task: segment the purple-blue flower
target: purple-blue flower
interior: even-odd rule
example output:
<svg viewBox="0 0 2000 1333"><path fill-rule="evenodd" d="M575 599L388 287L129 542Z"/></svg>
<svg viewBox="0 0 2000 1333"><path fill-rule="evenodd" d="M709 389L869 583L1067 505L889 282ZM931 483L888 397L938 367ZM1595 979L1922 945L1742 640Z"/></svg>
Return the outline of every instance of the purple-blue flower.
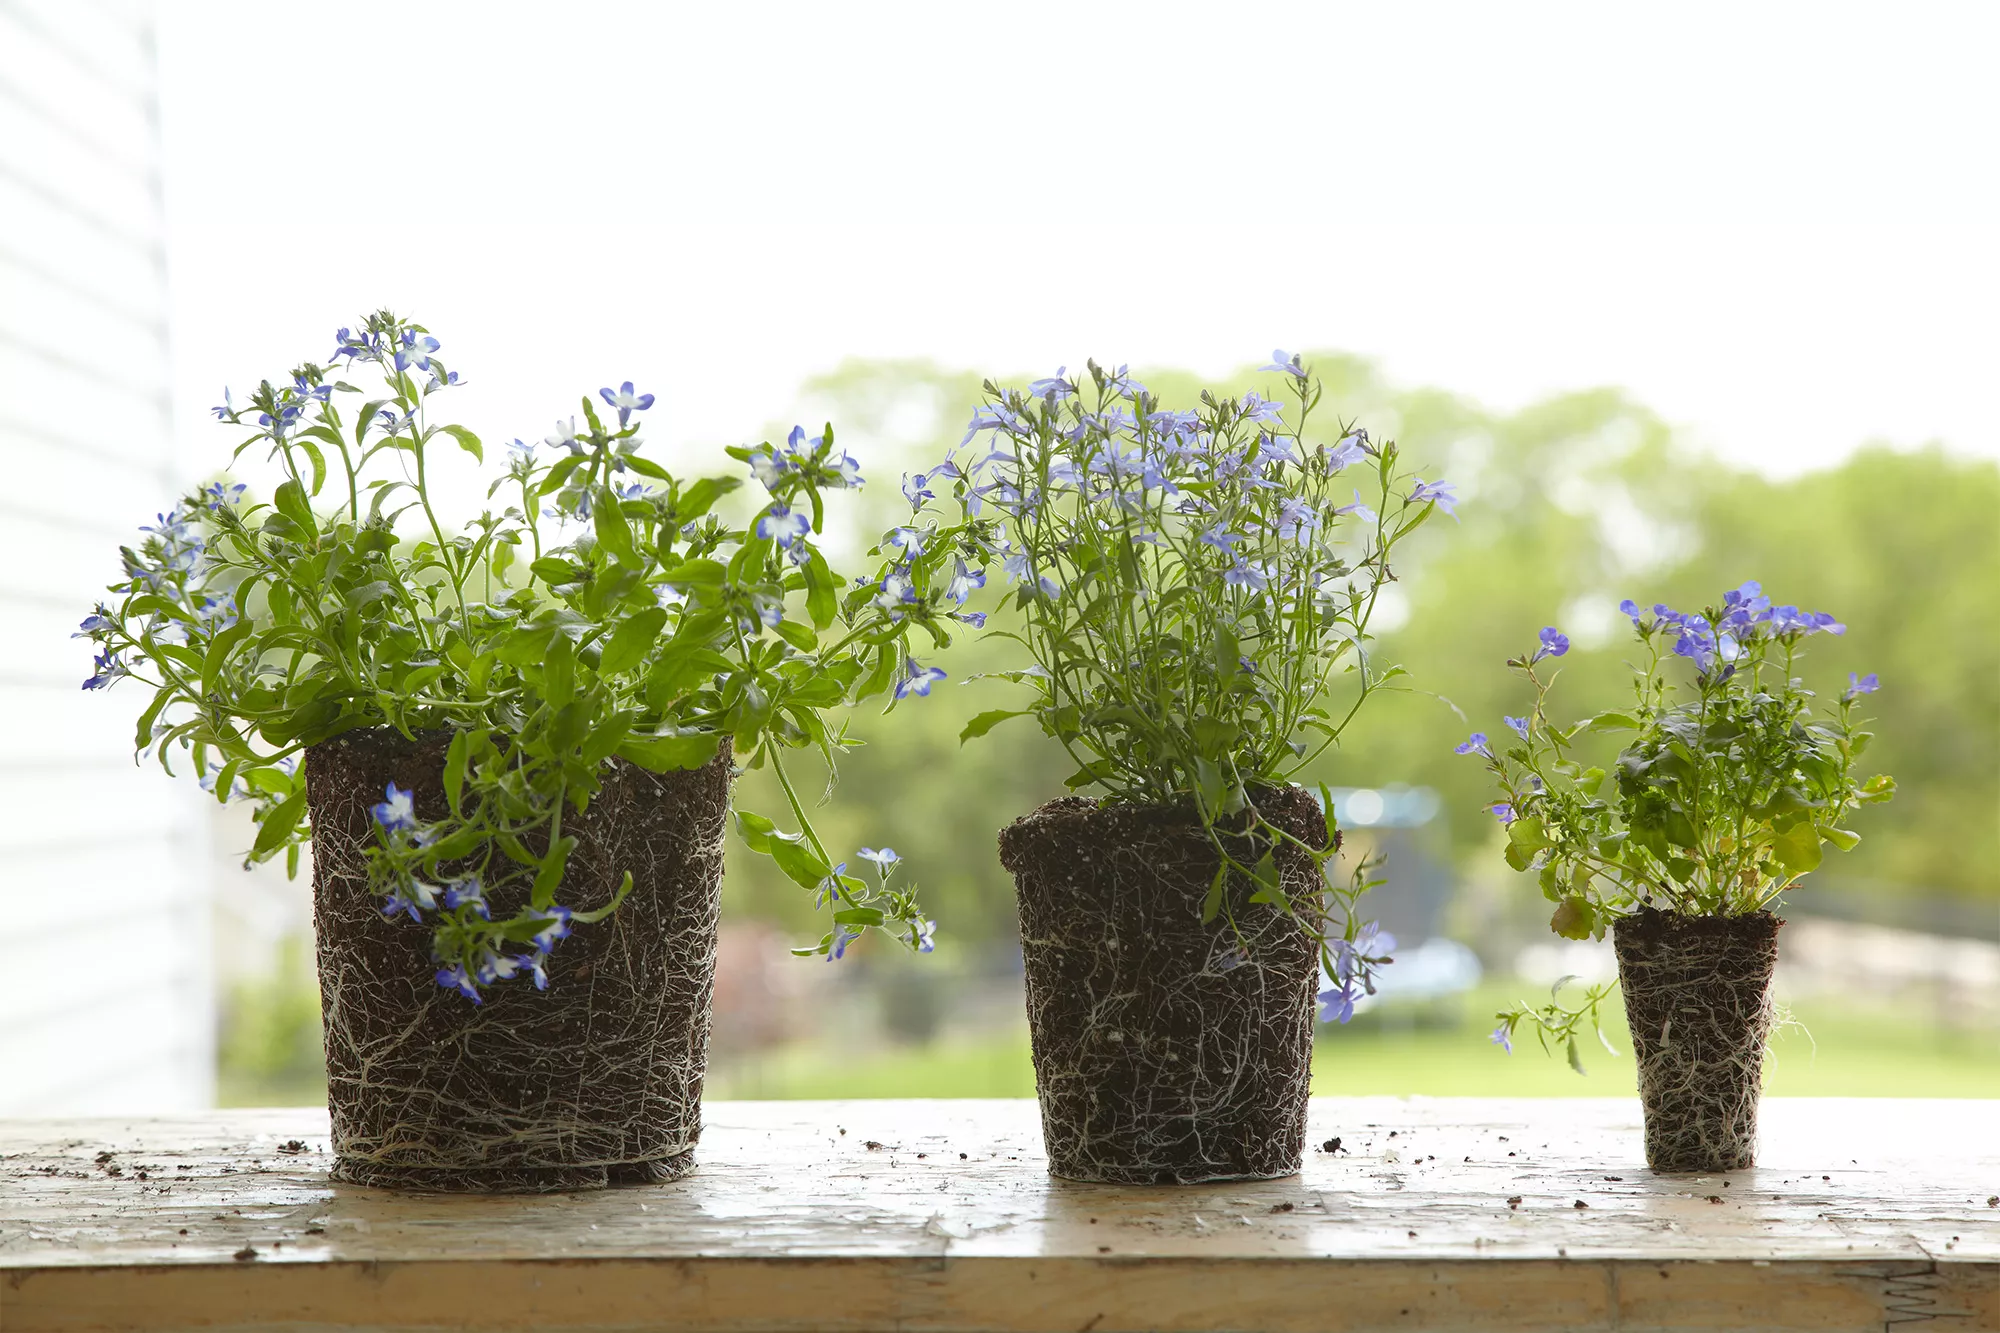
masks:
<svg viewBox="0 0 2000 1333"><path fill-rule="evenodd" d="M445 909L456 909L463 906L472 906L481 917L490 919L490 912L483 896L483 885L479 876L473 875L453 882L447 886L442 899Z"/></svg>
<svg viewBox="0 0 2000 1333"><path fill-rule="evenodd" d="M1318 1017L1320 1022L1335 1022L1346 1024L1352 1019L1355 1002L1359 998L1351 981L1343 981L1337 986L1320 991L1317 996L1319 1011Z"/></svg>
<svg viewBox="0 0 2000 1333"><path fill-rule="evenodd" d="M1629 598L1622 601L1619 605L1620 612L1628 616L1637 630L1644 631L1645 627L1640 609L1636 602Z"/></svg>
<svg viewBox="0 0 2000 1333"><path fill-rule="evenodd" d="M1505 826L1512 823L1516 817L1516 811L1510 802L1497 802L1486 808Z"/></svg>
<svg viewBox="0 0 2000 1333"><path fill-rule="evenodd" d="M1511 1025L1503 1021L1491 1034L1490 1041L1494 1044L1501 1045L1506 1053L1511 1054L1512 1050L1511 1037Z"/></svg>
<svg viewBox="0 0 2000 1333"><path fill-rule="evenodd" d="M1296 540L1309 538L1319 523L1318 515L1311 504L1296 497L1288 497L1281 501L1278 516L1278 534L1281 539Z"/></svg>
<svg viewBox="0 0 2000 1333"><path fill-rule="evenodd" d="M1871 672L1858 676L1854 673L1850 673L1850 685L1844 696L1850 699L1875 692L1879 689L1878 673Z"/></svg>
<svg viewBox="0 0 2000 1333"><path fill-rule="evenodd" d="M914 474L904 474L903 491L913 509L921 507L924 501L935 498L933 491L929 489L930 473L921 472Z"/></svg>
<svg viewBox="0 0 2000 1333"><path fill-rule="evenodd" d="M837 924L828 948L827 959L830 962L841 959L848 944L854 940L859 938L859 934L848 930L845 925Z"/></svg>
<svg viewBox="0 0 2000 1333"><path fill-rule="evenodd" d="M889 532L885 538L885 544L894 546L903 551L906 559L920 556L924 550L925 534L916 528L907 526L899 526Z"/></svg>
<svg viewBox="0 0 2000 1333"><path fill-rule="evenodd" d="M532 977L537 990L547 990L549 980L546 968L548 955L542 951L521 957L520 961Z"/></svg>
<svg viewBox="0 0 2000 1333"><path fill-rule="evenodd" d="M1503 722L1522 739L1529 739L1530 733L1530 719L1507 716L1503 716Z"/></svg>
<svg viewBox="0 0 2000 1333"><path fill-rule="evenodd" d="M1332 512L1337 516L1353 513L1368 523L1374 523L1378 521L1378 513L1360 499L1358 488L1353 491L1355 499L1353 504L1338 507Z"/></svg>
<svg viewBox="0 0 2000 1333"><path fill-rule="evenodd" d="M1456 518L1455 508L1457 501L1453 484L1441 480L1432 482L1416 476L1414 487L1408 498L1410 504L1434 503L1446 513Z"/></svg>
<svg viewBox="0 0 2000 1333"><path fill-rule="evenodd" d="M1073 396L1076 392L1074 384L1066 379L1066 367L1060 367L1054 376L1032 381L1028 386L1028 394L1035 399L1044 400L1052 399L1059 401Z"/></svg>
<svg viewBox="0 0 2000 1333"><path fill-rule="evenodd" d="M427 370L431 369L431 356L441 348L437 339L428 335L421 335L413 330L405 330L393 357L394 368L399 372L410 369Z"/></svg>
<svg viewBox="0 0 2000 1333"><path fill-rule="evenodd" d="M1244 588L1250 591L1261 591L1267 587L1268 579L1263 570L1240 559L1222 575L1225 585Z"/></svg>
<svg viewBox="0 0 2000 1333"><path fill-rule="evenodd" d="M962 606L969 598L972 592L985 586L986 578L984 571L969 569L962 557L956 559L953 577L947 588L947 595L954 603Z"/></svg>
<svg viewBox="0 0 2000 1333"><path fill-rule="evenodd" d="M1568 637L1552 626L1543 628L1539 634L1539 646L1531 658L1531 663L1550 657L1561 657L1569 651L1570 641Z"/></svg>
<svg viewBox="0 0 2000 1333"><path fill-rule="evenodd" d="M867 860L876 865L880 874L886 877L893 866L899 863L902 859L894 849L886 846L880 849L865 847L860 848L857 854L861 859Z"/></svg>
<svg viewBox="0 0 2000 1333"><path fill-rule="evenodd" d="M119 660L116 651L95 655L93 666L95 671L82 685L83 690L99 690L107 687L118 678L131 674L128 668Z"/></svg>
<svg viewBox="0 0 2000 1333"><path fill-rule="evenodd" d="M1454 753L1460 755L1478 754L1490 759L1494 757L1489 747L1487 734L1483 732L1473 732L1468 740L1454 747Z"/></svg>
<svg viewBox="0 0 2000 1333"><path fill-rule="evenodd" d="M422 916L417 903L400 892L392 892L384 897L382 912L385 917L392 918L406 913L414 922L422 923Z"/></svg>
<svg viewBox="0 0 2000 1333"><path fill-rule="evenodd" d="M1288 374L1302 382L1308 377L1301 364L1301 357L1295 354L1287 354L1283 349L1274 349L1272 353L1272 362L1259 368L1261 372L1283 373Z"/></svg>
<svg viewBox="0 0 2000 1333"><path fill-rule="evenodd" d="M557 905L542 912L543 925L530 937L537 950L544 953L550 951L558 941L571 933L572 912L568 908Z"/></svg>
<svg viewBox="0 0 2000 1333"><path fill-rule="evenodd" d="M912 693L928 697L933 684L946 678L947 672L935 667L922 667L914 659L910 659L905 677L898 682L895 691L895 698L900 700Z"/></svg>
<svg viewBox="0 0 2000 1333"><path fill-rule="evenodd" d="M806 536L811 530L811 523L807 515L781 504L772 505L769 512L759 518L756 525L756 533L759 537L773 540L781 547L788 547L794 542Z"/></svg>
<svg viewBox="0 0 2000 1333"><path fill-rule="evenodd" d="M80 622L79 630L70 637L93 637L98 634L108 632L114 627L110 618L108 608L101 604L95 608L93 613Z"/></svg>
<svg viewBox="0 0 2000 1333"><path fill-rule="evenodd" d="M472 978L461 964L452 964L438 969L435 974L436 983L443 988L456 990L477 1004L483 1002L479 989Z"/></svg>
<svg viewBox="0 0 2000 1333"><path fill-rule="evenodd" d="M913 924L915 946L919 953L930 953L934 951L934 936L937 928L936 922L928 918L919 916Z"/></svg>
<svg viewBox="0 0 2000 1333"><path fill-rule="evenodd" d="M413 831L416 825L412 792L400 787L392 781L387 784L384 801L371 806L371 814L384 831L392 833Z"/></svg>
<svg viewBox="0 0 2000 1333"><path fill-rule="evenodd" d="M951 618L958 620L976 629L984 629L987 618L987 612L951 612Z"/></svg>
<svg viewBox="0 0 2000 1333"><path fill-rule="evenodd" d="M653 405L656 397L652 394L636 394L633 381L625 381L616 393L608 387L600 388L600 394L604 401L617 410L621 427L627 425L631 412L647 410Z"/></svg>

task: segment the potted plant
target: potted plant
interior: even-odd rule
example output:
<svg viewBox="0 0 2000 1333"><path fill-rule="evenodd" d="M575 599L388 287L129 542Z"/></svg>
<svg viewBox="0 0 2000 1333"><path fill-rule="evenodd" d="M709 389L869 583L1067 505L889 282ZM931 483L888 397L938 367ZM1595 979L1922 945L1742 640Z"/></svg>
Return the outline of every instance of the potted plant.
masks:
<svg viewBox="0 0 2000 1333"><path fill-rule="evenodd" d="M1365 699L1401 673L1372 656L1367 626L1391 574L1392 548L1453 497L1448 485L1403 476L1396 448L1345 426L1312 443L1305 432L1321 388L1297 358L1279 354L1268 369L1283 376L1298 410L1253 392L1240 399L1204 393L1197 408L1169 410L1127 373L1090 365L1087 381L1058 375L1005 391L990 382L961 447L939 467L906 480L912 523L889 534L874 597L933 623L948 615L984 628L986 614L963 609L993 570L1013 582L1011 617L989 630L1025 649L1026 665L1000 674L1032 691L1019 706L980 713L963 732L967 740L1012 717L1029 716L1076 760L1071 790L1001 831L1001 861L1016 876L1034 1062L1051 1172L1075 1180L1159 1183L1285 1176L1301 1168L1317 990L1325 1015L1345 1021L1394 943L1354 914L1367 867L1338 883L1325 802L1290 779L1334 744ZM934 507L956 502L951 522L933 521Z"/></svg>
<svg viewBox="0 0 2000 1333"><path fill-rule="evenodd" d="M1489 809L1507 827L1506 860L1516 871L1536 871L1558 935L1572 940L1613 938L1644 1110L1647 1163L1662 1172L1716 1172L1752 1166L1780 926L1771 904L1820 864L1826 846L1850 850L1860 839L1846 824L1860 805L1890 800L1895 784L1886 774L1858 780L1855 768L1871 737L1856 712L1861 699L1879 686L1876 675L1850 676L1848 688L1823 709L1797 672L1807 638L1845 630L1832 616L1774 604L1750 581L1699 614L1623 602L1639 641L1632 706L1563 725L1549 719L1547 698L1558 674L1542 664L1566 654L1569 640L1553 627L1542 630L1537 648L1507 663L1534 691L1528 715L1503 719L1516 739L1496 749L1485 733L1474 733L1456 752L1484 757L1501 795ZM1502 1012L1492 1040L1507 1050L1524 1022L1550 1047L1561 1045L1579 1071L1578 1036L1587 1022L1594 1027L1611 986L1596 986L1573 1009L1559 1002ZM1624 749L1600 765L1580 752L1588 737L1629 735Z"/></svg>
<svg viewBox="0 0 2000 1333"><path fill-rule="evenodd" d="M382 312L339 334L334 355L215 413L252 431L235 450L264 449L284 476L268 505L221 481L190 497L123 551L125 577L81 627L99 650L90 690L130 677L153 688L135 739L169 769L182 755L219 799L252 801L258 829L250 860L284 856L293 871L310 840L336 1179L427 1188L548 1190L671 1177L691 1165L706 1056L724 827L737 766L771 765L799 828L737 810L737 830L828 910L830 930L808 953L837 959L860 932L876 927L928 952L933 928L907 890L848 875L819 842L785 769L786 751L814 747L830 762L843 742L824 714L891 684L908 626L863 604L839 626L842 585L816 544L825 491L860 485L859 467L825 435L734 451L769 493L740 526L716 510L738 478L678 479L643 453L638 424L653 395L606 388L538 447L515 441L487 495L504 505L449 533L435 510L429 463L440 445L484 456L474 432L434 418L438 398L459 383L424 327ZM383 384L369 395L339 377L371 370Z"/></svg>

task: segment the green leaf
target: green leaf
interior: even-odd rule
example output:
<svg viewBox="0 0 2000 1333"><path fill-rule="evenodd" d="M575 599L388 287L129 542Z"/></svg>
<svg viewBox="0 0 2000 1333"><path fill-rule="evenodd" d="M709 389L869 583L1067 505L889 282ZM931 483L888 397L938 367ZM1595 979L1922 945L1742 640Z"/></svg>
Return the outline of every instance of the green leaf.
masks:
<svg viewBox="0 0 2000 1333"><path fill-rule="evenodd" d="M1102 782L1111 776L1113 769L1109 760L1097 759L1086 765L1065 779L1064 785L1071 790L1076 790L1094 783Z"/></svg>
<svg viewBox="0 0 2000 1333"><path fill-rule="evenodd" d="M1629 714L1621 712L1605 712L1592 717L1585 725L1584 730L1592 733L1626 730L1636 731L1641 729L1641 722Z"/></svg>
<svg viewBox="0 0 2000 1333"><path fill-rule="evenodd" d="M1861 840L1860 835L1850 830L1832 827L1820 830L1824 838L1842 851L1852 850Z"/></svg>
<svg viewBox="0 0 2000 1333"><path fill-rule="evenodd" d="M255 860L267 857L287 841L303 817L306 807L306 790L302 787L295 794L267 811L260 822L250 858Z"/></svg>
<svg viewBox="0 0 2000 1333"><path fill-rule="evenodd" d="M463 450L470 454L477 460L483 463L483 448L480 438L471 430L461 425L447 424L439 429L452 436Z"/></svg>
<svg viewBox="0 0 2000 1333"><path fill-rule="evenodd" d="M776 836L776 827L772 820L749 811L737 810L735 815L739 836L749 850L762 854L767 854L771 839Z"/></svg>
<svg viewBox="0 0 2000 1333"><path fill-rule="evenodd" d="M1559 904L1551 919L1551 929L1562 938L1573 940L1583 940L1591 937L1596 923L1596 915L1592 906L1587 900L1577 897L1567 897Z"/></svg>
<svg viewBox="0 0 2000 1333"><path fill-rule="evenodd" d="M606 488L600 487L593 508L593 524L600 545L607 550L622 564L635 567L641 564L634 547L632 530L613 494Z"/></svg>
<svg viewBox="0 0 2000 1333"><path fill-rule="evenodd" d="M277 486L274 498L275 506L283 516L301 529L302 540L309 541L317 531L317 523L304 490L296 482L287 481Z"/></svg>
<svg viewBox="0 0 2000 1333"><path fill-rule="evenodd" d="M1579 1076L1587 1073L1580 1059L1580 1053L1577 1039L1572 1034L1567 1043L1567 1059L1570 1066Z"/></svg>
<svg viewBox="0 0 2000 1333"><path fill-rule="evenodd" d="M462 817L461 804L463 786L468 766L472 732L460 730L455 733L448 747L444 768L443 781L449 807L454 817Z"/></svg>
<svg viewBox="0 0 2000 1333"><path fill-rule="evenodd" d="M1213 921L1220 911L1223 902L1228 873L1228 865L1226 861L1219 866L1203 901L1202 918L1204 924Z"/></svg>
<svg viewBox="0 0 2000 1333"><path fill-rule="evenodd" d="M742 483L739 478L706 478L696 481L680 493L675 506L675 518L681 525L704 516L719 498L739 488Z"/></svg>
<svg viewBox="0 0 2000 1333"><path fill-rule="evenodd" d="M880 908L844 908L834 913L832 919L836 924L859 926L882 926L886 917Z"/></svg>
<svg viewBox="0 0 2000 1333"><path fill-rule="evenodd" d="M833 623L837 609L838 582L823 555L816 549L810 552L804 572L807 594L806 604L809 617L817 630L824 631Z"/></svg>
<svg viewBox="0 0 2000 1333"><path fill-rule="evenodd" d="M780 620L774 629L779 636L801 652L812 652L818 647L818 637L808 625L788 620Z"/></svg>
<svg viewBox="0 0 2000 1333"><path fill-rule="evenodd" d="M1801 821L1788 831L1778 835L1773 845L1773 854L1780 865L1794 874L1802 874L1817 868L1823 856L1819 831L1808 821Z"/></svg>
<svg viewBox="0 0 2000 1333"><path fill-rule="evenodd" d="M1509 846L1518 847L1529 853L1556 845L1549 835L1542 820L1534 815L1515 819L1508 827Z"/></svg>
<svg viewBox="0 0 2000 1333"><path fill-rule="evenodd" d="M620 624L603 647L598 670L605 675L618 675L643 661L664 627L667 617L666 609L655 606L641 611Z"/></svg>
<svg viewBox="0 0 2000 1333"><path fill-rule="evenodd" d="M1003 710L985 711L974 717L963 729L960 734L960 740L963 745L967 740L987 734L996 724L1011 718L1026 715L1033 710Z"/></svg>
<svg viewBox="0 0 2000 1333"><path fill-rule="evenodd" d="M785 841L774 838L768 845L768 853L776 864L796 883L807 889L817 888L827 876L830 868L812 851L801 842Z"/></svg>
<svg viewBox="0 0 2000 1333"><path fill-rule="evenodd" d="M660 772L701 768L716 757L720 738L712 733L693 733L679 736L629 736L615 749L614 754L651 771Z"/></svg>

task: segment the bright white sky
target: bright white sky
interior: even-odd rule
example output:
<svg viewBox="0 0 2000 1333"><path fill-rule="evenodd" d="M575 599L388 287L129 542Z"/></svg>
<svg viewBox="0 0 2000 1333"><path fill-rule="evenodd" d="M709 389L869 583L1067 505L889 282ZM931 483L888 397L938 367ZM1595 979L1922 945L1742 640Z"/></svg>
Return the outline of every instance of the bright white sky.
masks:
<svg viewBox="0 0 2000 1333"><path fill-rule="evenodd" d="M1004 376L1097 358L1220 372L1282 347L1340 348L1378 358L1400 382L1438 384L1505 408L1566 388L1622 384L1728 458L1781 474L1831 462L1871 438L2000 456L2000 245L2000 81L1991 76L2000 9L1979 5L1758 5L583 4L162 5L162 80L180 420L189 471L216 465L229 440L204 423L217 394L329 352L333 327L385 303L428 322L470 381L459 415L488 438L543 435L581 392L630 377L661 396L656 443L737 441L788 415L800 381L851 356L923 356Z"/></svg>

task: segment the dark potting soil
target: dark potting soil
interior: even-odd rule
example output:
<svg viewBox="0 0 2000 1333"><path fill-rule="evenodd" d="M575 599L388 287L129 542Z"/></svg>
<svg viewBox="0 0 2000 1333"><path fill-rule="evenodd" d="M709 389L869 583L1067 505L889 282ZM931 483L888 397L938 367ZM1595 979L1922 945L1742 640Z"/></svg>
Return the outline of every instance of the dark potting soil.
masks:
<svg viewBox="0 0 2000 1333"><path fill-rule="evenodd" d="M435 984L429 925L385 916L365 877L364 849L376 838L370 810L391 780L412 792L420 820L446 816L441 769L449 735L425 734L414 744L389 728L353 732L311 748L305 766L313 834L315 916L336 1180L417 1189L533 1192L671 1179L692 1167L709 1036L724 827L732 771L727 748L701 770L656 774L615 759L585 814L566 808L562 831L578 838L557 901L579 912L605 905L628 869L635 887L620 909L601 924L576 926L550 953L546 992L521 977L488 987L482 1005ZM510 915L527 901L527 877L486 886L494 916Z"/></svg>
<svg viewBox="0 0 2000 1333"><path fill-rule="evenodd" d="M1225 914L1204 925L1200 910L1220 862L1190 806L1103 806L1084 797L1052 801L1000 832L1001 863L1016 876L1037 1089L1052 1175L1077 1180L1128 1183L1178 1183L1294 1175L1302 1164L1319 960L1312 936L1277 908L1247 902L1255 886L1244 876L1232 877L1225 898L1247 948L1247 961L1225 966L1238 940ZM1327 845L1327 819L1312 796L1299 788L1267 790L1258 797L1265 818L1312 847ZM1275 855L1286 892L1302 902L1316 897L1320 875L1309 855L1282 846ZM1263 851L1238 834L1232 854L1252 864Z"/></svg>
<svg viewBox="0 0 2000 1333"><path fill-rule="evenodd" d="M1753 1166L1764 1058L1772 1014L1771 986L1781 920L1767 910L1740 917L1688 916L1646 908L1614 923L1614 940L1645 1118L1647 1164L1657 1171L1713 1173Z"/></svg>

